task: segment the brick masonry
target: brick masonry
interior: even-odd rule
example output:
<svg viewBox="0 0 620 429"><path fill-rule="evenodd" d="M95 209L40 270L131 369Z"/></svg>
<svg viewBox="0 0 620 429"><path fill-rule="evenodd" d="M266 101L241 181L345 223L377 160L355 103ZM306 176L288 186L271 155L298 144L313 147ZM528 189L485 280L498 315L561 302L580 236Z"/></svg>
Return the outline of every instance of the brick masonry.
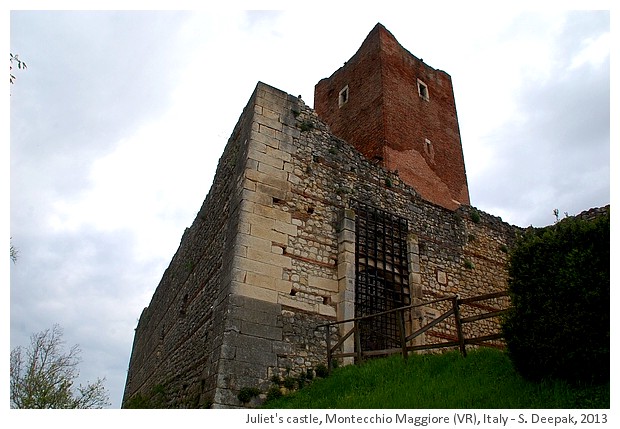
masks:
<svg viewBox="0 0 620 429"><path fill-rule="evenodd" d="M356 54L331 76L320 81L315 88L315 108L318 114L330 127L333 133L352 144L368 158L380 164L389 170L398 172L401 179L412 186L427 200L451 209L470 203L455 102L451 78L446 72L434 69L407 51L383 25L377 24L367 37ZM344 88L348 89L347 101L343 102L339 95Z"/></svg>

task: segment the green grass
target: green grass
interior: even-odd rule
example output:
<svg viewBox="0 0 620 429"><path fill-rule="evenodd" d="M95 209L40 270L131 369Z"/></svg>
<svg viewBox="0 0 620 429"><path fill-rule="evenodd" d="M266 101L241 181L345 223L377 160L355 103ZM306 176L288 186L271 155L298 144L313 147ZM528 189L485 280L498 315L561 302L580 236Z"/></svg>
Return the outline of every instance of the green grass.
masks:
<svg viewBox="0 0 620 429"><path fill-rule="evenodd" d="M357 366L351 365L335 369L329 377L313 381L311 385L284 397L264 403L264 408L367 409L466 409L481 408L485 409L546 408L593 408L604 409L610 407L609 383L602 386L572 387L562 381L534 383L525 380L517 374L505 352L492 349L480 349L470 352L465 359L457 351L441 354L411 355L406 362L400 355L380 359L374 359Z"/></svg>

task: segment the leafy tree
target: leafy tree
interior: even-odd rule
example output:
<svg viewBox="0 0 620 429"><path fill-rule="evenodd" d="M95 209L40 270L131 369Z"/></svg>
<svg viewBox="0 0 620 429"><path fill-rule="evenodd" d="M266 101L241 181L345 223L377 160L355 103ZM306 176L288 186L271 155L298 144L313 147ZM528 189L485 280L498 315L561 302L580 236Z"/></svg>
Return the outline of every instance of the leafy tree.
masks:
<svg viewBox="0 0 620 429"><path fill-rule="evenodd" d="M16 79L16 78L12 73L14 63L18 69L26 69L27 67L26 63L25 63L21 60L19 58L17 54L10 53L10 83L13 84Z"/></svg>
<svg viewBox="0 0 620 429"><path fill-rule="evenodd" d="M509 283L513 307L503 324L509 355L516 369L526 378L534 380L551 379L561 379L573 383L609 383L610 366L610 221L608 212L592 220L576 218L566 218L549 227L541 229L530 228L516 245L511 255L509 270Z"/></svg>
<svg viewBox="0 0 620 429"><path fill-rule="evenodd" d="M13 263L16 263L18 256L18 252L17 248L14 247L12 243L10 245L10 258Z"/></svg>
<svg viewBox="0 0 620 429"><path fill-rule="evenodd" d="M66 353L63 349L62 330L57 324L53 328L31 335L29 348L16 347L10 351L10 408L44 409L42 408L67 409L102 408L110 405L107 393L103 384L106 379L98 379L95 383L73 389L73 382L79 376L78 365L81 361L79 347L75 345Z"/></svg>

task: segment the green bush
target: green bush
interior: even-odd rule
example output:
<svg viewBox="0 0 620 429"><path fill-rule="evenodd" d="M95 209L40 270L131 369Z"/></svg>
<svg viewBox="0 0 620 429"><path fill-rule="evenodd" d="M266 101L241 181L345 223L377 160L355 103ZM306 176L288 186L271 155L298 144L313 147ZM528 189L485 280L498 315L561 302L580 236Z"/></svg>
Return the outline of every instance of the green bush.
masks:
<svg viewBox="0 0 620 429"><path fill-rule="evenodd" d="M297 385L297 381L294 377L290 376L288 376L284 378L283 382L283 386L288 389L290 390L294 389Z"/></svg>
<svg viewBox="0 0 620 429"><path fill-rule="evenodd" d="M254 388L246 387L240 390L237 396L237 397L241 403L246 404L250 402L253 398L259 396L261 392L258 388Z"/></svg>
<svg viewBox="0 0 620 429"><path fill-rule="evenodd" d="M315 370L315 373L317 377L321 378L325 378L329 375L329 371L326 365L322 364L318 364Z"/></svg>
<svg viewBox="0 0 620 429"><path fill-rule="evenodd" d="M544 229L528 229L510 254L509 283L513 308L504 320L503 327L510 358L520 374L529 380L558 379L573 383L596 383L609 382L610 372L609 349L610 343L610 221L608 214L589 221L571 217Z"/></svg>
<svg viewBox="0 0 620 429"><path fill-rule="evenodd" d="M271 401L282 397L283 395L278 385L272 385L268 390L266 395L266 399L267 401Z"/></svg>

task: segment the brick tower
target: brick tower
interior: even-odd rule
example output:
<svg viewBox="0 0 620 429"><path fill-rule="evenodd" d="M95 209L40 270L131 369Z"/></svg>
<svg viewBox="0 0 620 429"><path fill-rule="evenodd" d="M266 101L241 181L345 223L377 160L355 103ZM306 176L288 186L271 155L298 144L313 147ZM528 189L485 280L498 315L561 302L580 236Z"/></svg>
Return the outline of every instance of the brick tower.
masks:
<svg viewBox="0 0 620 429"><path fill-rule="evenodd" d="M451 77L445 72L432 68L406 50L382 24L377 24L368 35L355 55L330 77L321 80L315 87L314 107L317 113L330 127L332 132L353 145L368 158L391 171L395 171L426 200L452 210L470 204L468 188L461 142Z"/></svg>

